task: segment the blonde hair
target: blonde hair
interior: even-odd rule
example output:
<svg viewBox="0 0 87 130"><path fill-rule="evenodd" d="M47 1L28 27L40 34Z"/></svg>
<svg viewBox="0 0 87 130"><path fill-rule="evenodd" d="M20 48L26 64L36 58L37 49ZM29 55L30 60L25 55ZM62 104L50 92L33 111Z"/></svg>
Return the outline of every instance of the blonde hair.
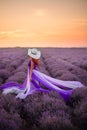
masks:
<svg viewBox="0 0 87 130"><path fill-rule="evenodd" d="M35 64L39 66L40 64L40 59L36 59L32 58L32 60Z"/></svg>

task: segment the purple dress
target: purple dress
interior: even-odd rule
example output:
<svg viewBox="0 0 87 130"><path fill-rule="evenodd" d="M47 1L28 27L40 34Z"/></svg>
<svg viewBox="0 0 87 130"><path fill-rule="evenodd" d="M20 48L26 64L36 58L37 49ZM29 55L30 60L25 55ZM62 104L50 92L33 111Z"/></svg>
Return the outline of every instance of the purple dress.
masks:
<svg viewBox="0 0 87 130"><path fill-rule="evenodd" d="M34 63L34 69L38 70L39 68L39 66L38 68L35 62ZM31 65L31 61L29 59L28 66L29 68Z"/></svg>
<svg viewBox="0 0 87 130"><path fill-rule="evenodd" d="M78 87L84 87L83 84L78 81L65 81L53 78L43 73L38 70L36 65L34 62L34 68L32 74L32 79L31 83L29 79L30 65L31 65L30 60L28 64L28 69L26 78L23 84L20 84L16 82L9 82L2 85L1 87L3 91L3 94L14 93L18 94L17 95L16 98L24 99L25 98L30 94L32 94L37 91L45 92L47 93L52 90L54 90L60 94L64 99L66 101L68 101L70 97L70 96L74 90L75 89ZM43 84L44 88L42 86Z"/></svg>

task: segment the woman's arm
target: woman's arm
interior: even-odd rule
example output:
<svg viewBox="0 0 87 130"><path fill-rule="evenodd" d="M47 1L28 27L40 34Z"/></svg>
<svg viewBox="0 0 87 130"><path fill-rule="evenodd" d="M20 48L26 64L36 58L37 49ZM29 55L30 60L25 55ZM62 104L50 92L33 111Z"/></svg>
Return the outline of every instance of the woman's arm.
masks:
<svg viewBox="0 0 87 130"><path fill-rule="evenodd" d="M32 74L34 67L34 62L31 60L30 72L30 82L32 79Z"/></svg>

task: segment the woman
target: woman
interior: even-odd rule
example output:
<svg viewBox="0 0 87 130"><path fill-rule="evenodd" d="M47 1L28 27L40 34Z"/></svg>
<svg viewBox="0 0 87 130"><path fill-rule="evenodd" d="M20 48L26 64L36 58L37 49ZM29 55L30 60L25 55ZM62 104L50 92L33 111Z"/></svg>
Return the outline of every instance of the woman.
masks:
<svg viewBox="0 0 87 130"><path fill-rule="evenodd" d="M33 93L37 91L46 92L50 92L48 91L54 90L58 92L66 101L69 100L70 96L74 89L76 89L78 87L83 87L83 84L79 83L81 82L75 81L65 81L53 78L43 73L42 73L38 70L36 69L39 67L40 61L41 53L38 49L32 48L34 49L28 49L29 61L28 66L28 70L27 77L22 85L19 84L15 82L4 83L6 84L2 85L3 93L3 94L12 93L13 93L13 92L17 94L16 98L20 98L21 99L26 98L26 96ZM44 85L44 88L41 86Z"/></svg>
<svg viewBox="0 0 87 130"><path fill-rule="evenodd" d="M30 63L29 61L30 71L30 82L32 79L32 75L33 69L36 69L34 68L39 67L40 61L41 52L39 50L35 49L28 49L28 54L30 58L29 57Z"/></svg>

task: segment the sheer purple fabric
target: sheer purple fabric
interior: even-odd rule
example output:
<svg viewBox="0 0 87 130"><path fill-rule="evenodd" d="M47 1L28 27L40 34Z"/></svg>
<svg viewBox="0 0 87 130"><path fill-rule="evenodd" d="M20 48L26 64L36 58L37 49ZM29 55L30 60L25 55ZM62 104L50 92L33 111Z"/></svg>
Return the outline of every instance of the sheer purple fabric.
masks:
<svg viewBox="0 0 87 130"><path fill-rule="evenodd" d="M28 69L26 78L23 84L20 84L16 82L9 82L2 85L1 87L3 91L3 95L4 93L5 95L9 93L15 93L17 94L16 98L24 99L25 98L30 94L32 94L37 91L39 91L47 93L52 90L54 90L60 94L66 102L67 101L70 99L70 96L74 90L75 89L78 87L84 87L84 85L78 81L65 81L53 78L43 73L36 69L36 65L35 63L32 75L32 79L31 83L29 79L30 65L30 61L28 64ZM43 85L44 87L41 86Z"/></svg>

